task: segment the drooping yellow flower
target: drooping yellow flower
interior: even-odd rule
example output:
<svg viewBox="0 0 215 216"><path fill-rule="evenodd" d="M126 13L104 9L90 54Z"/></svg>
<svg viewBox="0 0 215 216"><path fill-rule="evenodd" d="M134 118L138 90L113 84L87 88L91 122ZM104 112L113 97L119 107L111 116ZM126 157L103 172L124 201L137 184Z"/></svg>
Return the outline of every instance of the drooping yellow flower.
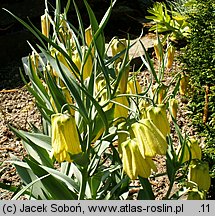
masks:
<svg viewBox="0 0 215 216"><path fill-rule="evenodd" d="M162 133L165 137L169 134L170 134L170 125L167 118L166 109L164 104L160 104L155 107L153 106L148 107L147 110L147 118L149 118Z"/></svg>
<svg viewBox="0 0 215 216"><path fill-rule="evenodd" d="M177 156L181 159L182 156L182 163L187 162L185 161L189 161L190 157L190 156L188 148L190 149L191 154L191 158L192 160L195 159L201 160L202 156L202 152L200 147L198 141L194 139L190 139L187 144L188 146L185 145L183 155L181 150L180 152L180 148L179 146L176 152L180 155Z"/></svg>
<svg viewBox="0 0 215 216"><path fill-rule="evenodd" d="M189 77L185 75L183 75L180 80L180 82L179 91L181 95L185 95L187 92L189 80Z"/></svg>
<svg viewBox="0 0 215 216"><path fill-rule="evenodd" d="M35 71L33 72L37 72L39 64L39 54L34 51L33 51L31 55L30 54L30 58L32 69Z"/></svg>
<svg viewBox="0 0 215 216"><path fill-rule="evenodd" d="M66 59L63 54L54 48L52 48L51 53L51 54L55 59L55 56L58 60L59 61L63 64L64 64L64 67L65 65L72 74L73 72L70 67ZM58 72L54 71L54 75L57 76L57 73Z"/></svg>
<svg viewBox="0 0 215 216"><path fill-rule="evenodd" d="M157 102L158 104L162 104L163 103L163 99L165 98L167 87L166 85L162 84L159 88L157 92Z"/></svg>
<svg viewBox="0 0 215 216"><path fill-rule="evenodd" d="M206 161L194 160L193 160L189 167L188 178L188 183L191 182L191 188L192 186L192 182L196 183L199 189L201 190L208 191L210 187L211 183L211 179L209 173L209 166L207 162Z"/></svg>
<svg viewBox="0 0 215 216"><path fill-rule="evenodd" d="M153 123L150 119L141 119L140 122L136 122L132 124L131 128L134 134L134 137L137 138L137 142L139 143L139 147L141 154L147 157L153 157L158 154L161 155L165 155L167 150L167 144L166 140L164 136L161 132Z"/></svg>
<svg viewBox="0 0 215 216"><path fill-rule="evenodd" d="M48 15L46 12L45 14L41 16L41 24L42 34L46 36L47 37L49 37L50 27L50 21L48 17Z"/></svg>
<svg viewBox="0 0 215 216"><path fill-rule="evenodd" d="M157 58L160 63L161 59L161 55L163 51L163 48L161 43L159 47L158 40L154 40L154 50Z"/></svg>
<svg viewBox="0 0 215 216"><path fill-rule="evenodd" d="M171 113L174 118L175 120L177 116L178 106L178 100L174 98L173 98L169 100L169 109Z"/></svg>
<svg viewBox="0 0 215 216"><path fill-rule="evenodd" d="M74 116L68 115L70 114L66 114L56 113L58 114L54 114L51 116L52 136L52 151L54 156L58 162L69 161L67 162L72 162L72 159L70 158L70 154L75 155L73 154L78 154L82 152L81 149L78 133Z"/></svg>
<svg viewBox="0 0 215 216"><path fill-rule="evenodd" d="M134 79L130 79L128 82L128 85L127 92L131 94L140 94L142 91L142 89L138 80L133 78Z"/></svg>
<svg viewBox="0 0 215 216"><path fill-rule="evenodd" d="M143 157L139 149L139 147L138 143L136 139L129 139L127 140L121 144L122 152L122 156L123 170L126 172L130 179L135 179L139 176L143 177L144 178L148 178L150 175L152 170L156 171L157 170L155 165L150 157Z"/></svg>
<svg viewBox="0 0 215 216"><path fill-rule="evenodd" d="M91 26L90 26L86 29L85 30L85 40L88 47L90 47L90 45L93 39L92 30ZM94 55L95 49L94 51L94 47L92 47L92 49L91 54Z"/></svg>
<svg viewBox="0 0 215 216"><path fill-rule="evenodd" d="M167 67L169 70L172 66L174 58L175 51L175 47L171 45L168 47L167 54Z"/></svg>
<svg viewBox="0 0 215 216"><path fill-rule="evenodd" d="M89 77L91 76L93 68L93 61L92 56L93 55L89 54L86 61L84 65L83 72L83 80L84 80Z"/></svg>
<svg viewBox="0 0 215 216"><path fill-rule="evenodd" d="M114 98L114 101L118 103L119 103L119 104L115 104L114 111L114 119L116 119L122 117L127 118L128 114L128 109L125 107L129 107L129 103L127 97L123 96L122 97L118 97ZM119 105L120 104L124 105L123 106Z"/></svg>
<svg viewBox="0 0 215 216"><path fill-rule="evenodd" d="M119 71L123 70L119 85L119 89L120 93L126 93L127 89L127 84L128 80L129 70L130 70L129 65L128 65L123 68L122 67L122 63L125 56L125 53L120 56L120 57L115 60L116 73L118 76L119 72ZM112 55L115 56L121 52L126 49L127 45L127 43L125 39L116 39L116 38L112 41L111 45ZM126 62L127 64L129 60L127 56Z"/></svg>
<svg viewBox="0 0 215 216"><path fill-rule="evenodd" d="M93 63L92 56L93 55L89 54L84 65L83 70L83 80L84 80L89 77L91 76L92 71L93 67ZM83 60L81 60L80 56L77 50L75 50L72 55L72 60L75 64L77 68L79 71L80 74L81 72L82 61L84 61L84 57L83 55ZM82 54L86 53L86 51L84 47L82 47Z"/></svg>
<svg viewBox="0 0 215 216"><path fill-rule="evenodd" d="M121 39L115 38L114 40L113 38L111 45L112 54L113 58L115 56L126 49L127 45L126 39ZM125 54L124 52L118 59L116 59L115 63L117 64L118 62L122 62L124 58Z"/></svg>

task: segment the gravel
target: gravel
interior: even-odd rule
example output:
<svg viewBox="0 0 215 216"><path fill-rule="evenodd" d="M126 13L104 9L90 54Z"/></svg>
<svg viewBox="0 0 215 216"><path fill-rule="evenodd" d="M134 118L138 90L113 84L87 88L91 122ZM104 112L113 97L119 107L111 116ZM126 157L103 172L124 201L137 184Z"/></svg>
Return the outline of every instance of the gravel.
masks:
<svg viewBox="0 0 215 216"><path fill-rule="evenodd" d="M33 97L28 93L28 91L23 88L18 89L4 90L0 91L0 144L0 182L12 186L20 186L20 179L16 172L15 168L8 162L12 157L16 157L22 160L26 153L23 148L21 140L14 135L9 129L8 124L12 125L16 128L23 130L29 130L29 123L35 124L38 128L40 125L40 115L35 106ZM7 193L9 192L0 188L0 199L4 200L8 200L12 198L12 193Z"/></svg>

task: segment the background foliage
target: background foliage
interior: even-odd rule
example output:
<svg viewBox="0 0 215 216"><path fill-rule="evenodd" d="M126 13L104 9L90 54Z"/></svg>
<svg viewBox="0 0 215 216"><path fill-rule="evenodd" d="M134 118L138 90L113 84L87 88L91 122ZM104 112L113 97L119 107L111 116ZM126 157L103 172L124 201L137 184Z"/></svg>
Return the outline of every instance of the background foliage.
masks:
<svg viewBox="0 0 215 216"><path fill-rule="evenodd" d="M190 101L189 105L189 109L191 112L190 116L193 124L198 132L199 136L205 137L205 145L204 152L205 158L209 161L213 178L215 175L215 131L215 85L214 87L215 79L215 8L215 4L213 0L198 0L193 2L193 4L188 13L188 21L190 24L191 32L188 38L188 45L182 50L184 55L181 55L181 59L183 71L190 77L191 88L189 94Z"/></svg>

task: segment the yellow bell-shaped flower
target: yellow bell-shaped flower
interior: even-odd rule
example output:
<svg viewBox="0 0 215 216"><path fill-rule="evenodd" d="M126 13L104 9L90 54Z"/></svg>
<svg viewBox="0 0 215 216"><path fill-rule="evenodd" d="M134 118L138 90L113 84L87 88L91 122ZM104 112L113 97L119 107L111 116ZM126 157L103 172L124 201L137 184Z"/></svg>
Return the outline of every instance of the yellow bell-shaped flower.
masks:
<svg viewBox="0 0 215 216"><path fill-rule="evenodd" d="M154 48L155 54L159 62L161 61L161 55L163 51L162 43L161 45L160 43L161 47L160 45L159 47L158 40L154 40Z"/></svg>
<svg viewBox="0 0 215 216"><path fill-rule="evenodd" d="M181 95L185 95L187 92L189 80L189 77L185 75L183 75L180 80L180 82L179 91Z"/></svg>
<svg viewBox="0 0 215 216"><path fill-rule="evenodd" d="M41 24L42 34L46 36L47 37L49 37L50 27L50 21L47 13L45 13L45 14L41 16Z"/></svg>
<svg viewBox="0 0 215 216"><path fill-rule="evenodd" d="M128 82L128 85L127 92L131 94L140 94L142 91L142 89L138 80L133 78L134 79L130 79Z"/></svg>
<svg viewBox="0 0 215 216"><path fill-rule="evenodd" d="M129 69L129 65L128 65L123 68L122 67L122 63L125 56L125 54L122 54L119 58L115 60L116 73L118 76L119 72L119 71L123 70L119 85L119 89L120 93L126 93L127 89L128 76L130 68ZM112 55L114 56L126 49L127 45L127 43L125 39L116 39L116 38L112 41L111 45ZM129 60L127 56L126 62L127 64Z"/></svg>
<svg viewBox="0 0 215 216"><path fill-rule="evenodd" d="M113 38L111 45L112 55L113 57L117 55L119 53L126 49L127 45L126 39L121 39L115 38L114 40ZM122 62L124 58L125 54L124 53L117 59L116 59L115 63L117 64L118 62Z"/></svg>
<svg viewBox="0 0 215 216"><path fill-rule="evenodd" d="M121 144L122 152L122 156L123 170L126 172L130 179L135 179L139 176L143 177L144 178L148 178L150 175L152 170L156 171L157 170L155 165L150 157L143 157L139 149L138 143L136 139L129 139L127 140Z"/></svg>
<svg viewBox="0 0 215 216"><path fill-rule="evenodd" d="M112 101L107 104L107 103L109 99L107 95L107 91L105 83L105 80L102 78L100 78L96 80L96 86L95 84L96 92L96 98L100 105L101 106L102 106L106 104L108 105L104 106L103 108L103 111L106 111L110 109L113 105Z"/></svg>
<svg viewBox="0 0 215 216"><path fill-rule="evenodd" d="M195 159L201 160L202 156L202 152L200 147L198 141L194 139L190 139L187 144L186 146L185 144L184 150L182 155L182 151L179 150L182 148L178 147L178 149L176 151L178 155L178 156L180 160L182 156L182 163L187 162L185 161L189 161L190 157L190 156L188 148L190 149L191 154L191 158L192 160Z"/></svg>
<svg viewBox="0 0 215 216"><path fill-rule="evenodd" d="M92 56L90 53L89 56L88 56L86 61L84 65L83 72L83 80L84 80L89 77L91 76L93 68L93 61Z"/></svg>
<svg viewBox="0 0 215 216"><path fill-rule="evenodd" d="M34 51L33 51L31 55L30 56L30 60L32 68L34 71L35 72L37 72L39 64L39 54Z"/></svg>
<svg viewBox="0 0 215 216"><path fill-rule="evenodd" d="M166 109L164 104L160 104L155 107L153 106L149 106L147 109L147 118L151 120L155 125L162 133L165 137L169 134L170 134L170 125L167 118Z"/></svg>
<svg viewBox="0 0 215 216"><path fill-rule="evenodd" d="M70 114L66 114L56 113L58 114L54 114L51 116L52 136L52 151L54 156L58 162L69 161L67 162L72 162L71 157L70 159L70 154L75 155L73 154L78 154L82 152L81 149L79 137L74 116L68 115Z"/></svg>
<svg viewBox="0 0 215 216"><path fill-rule="evenodd" d="M196 183L199 189L201 190L208 191L210 187L211 183L211 179L209 173L209 167L208 163L204 161L194 160L193 160L189 167L188 178L188 184L189 182L193 183L192 182Z"/></svg>
<svg viewBox="0 0 215 216"><path fill-rule="evenodd" d="M163 102L164 97L165 99L166 94L167 86L163 84L159 87L159 88L157 92L157 102L158 104L162 104Z"/></svg>
<svg viewBox="0 0 215 216"><path fill-rule="evenodd" d="M66 59L63 54L54 48L52 48L51 53L52 56L57 58L59 62L60 61L63 65L64 63L64 67L65 65L71 73L73 73ZM54 75L57 76L58 76L56 71L54 71Z"/></svg>
<svg viewBox="0 0 215 216"><path fill-rule="evenodd" d="M134 134L134 137L137 138L137 142L139 143L139 147L141 154L147 157L153 157L157 155L157 154L161 155L165 155L167 150L167 144L166 140L164 136L161 132L153 123L150 119L141 119L140 122L136 122L132 124L131 128Z"/></svg>
<svg viewBox="0 0 215 216"><path fill-rule="evenodd" d="M83 69L83 80L84 80L89 77L90 77L92 72L93 66L92 56L93 55L89 54L84 64ZM77 50L75 50L72 55L72 59L79 71L81 71L82 61L81 62L80 56ZM82 54L86 53L86 47L82 47ZM84 59L84 56L83 57Z"/></svg>
<svg viewBox="0 0 215 216"><path fill-rule="evenodd" d="M177 116L178 106L178 100L174 98L173 98L169 100L169 109L171 113L174 118L175 120Z"/></svg>
<svg viewBox="0 0 215 216"><path fill-rule="evenodd" d="M128 114L128 109L125 107L129 107L129 103L127 97L123 96L122 97L118 97L114 98L115 99L113 100L119 104L115 104L114 111L114 119L121 118L119 117L127 118Z"/></svg>
<svg viewBox="0 0 215 216"><path fill-rule="evenodd" d="M85 30L85 40L88 47L90 47L90 45L93 39L93 35L91 26L90 26L86 29ZM95 49L94 51L94 47L92 47L92 51L91 54L94 55Z"/></svg>
<svg viewBox="0 0 215 216"><path fill-rule="evenodd" d="M175 51L175 47L171 45L168 47L167 54L167 67L169 70L172 66L174 58Z"/></svg>

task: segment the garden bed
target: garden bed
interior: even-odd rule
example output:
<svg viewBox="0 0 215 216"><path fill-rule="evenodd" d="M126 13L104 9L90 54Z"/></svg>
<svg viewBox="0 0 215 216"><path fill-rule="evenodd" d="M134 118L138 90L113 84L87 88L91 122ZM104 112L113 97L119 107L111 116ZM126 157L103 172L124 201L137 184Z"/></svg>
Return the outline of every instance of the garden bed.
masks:
<svg viewBox="0 0 215 216"><path fill-rule="evenodd" d="M17 82L20 78L17 71L13 71L14 76L10 76L10 81L9 90L3 89L0 92L0 99L1 97L0 106L1 109L0 116L2 120L0 123L0 152L1 150L0 158L0 162L5 162L9 160L15 156L19 159L23 159L26 153L19 138L16 137L9 129L7 125L8 123L19 129L24 130L29 130L29 123L35 124L36 126L40 127L40 115L34 103L34 99L25 88L21 81L17 86ZM17 186L21 185L20 179L16 172L15 168L9 163L4 163L0 169L0 182L5 183L8 185ZM179 110L178 114L177 119L178 124L182 130L182 132L186 132L190 136L194 135L193 128L188 126L188 122L185 109L187 101L186 98L179 97ZM153 191L157 199L162 199L166 193L169 183L167 176L163 176L158 178L152 179L151 184L152 182ZM153 46L154 35L148 34L142 38L142 41L148 50ZM161 173L165 172L165 161L163 157L160 156L155 158L155 162L158 168L158 172ZM13 197L13 193L0 189L0 199L9 200ZM133 47L130 54L137 59L139 54L137 47ZM144 76L146 76L147 71L143 70L139 75L140 84ZM132 189L130 192L130 197L135 198L138 190ZM177 146L178 139L175 133L174 138L174 145ZM179 67L175 64L172 71L169 71L170 74ZM170 78L168 74L166 74L166 80L167 84ZM138 187L138 182L132 181L131 185L137 185ZM177 190L177 185L175 185L173 191ZM7 80L4 80L6 87ZM13 89L13 84L17 88ZM12 67L7 70L13 70Z"/></svg>

